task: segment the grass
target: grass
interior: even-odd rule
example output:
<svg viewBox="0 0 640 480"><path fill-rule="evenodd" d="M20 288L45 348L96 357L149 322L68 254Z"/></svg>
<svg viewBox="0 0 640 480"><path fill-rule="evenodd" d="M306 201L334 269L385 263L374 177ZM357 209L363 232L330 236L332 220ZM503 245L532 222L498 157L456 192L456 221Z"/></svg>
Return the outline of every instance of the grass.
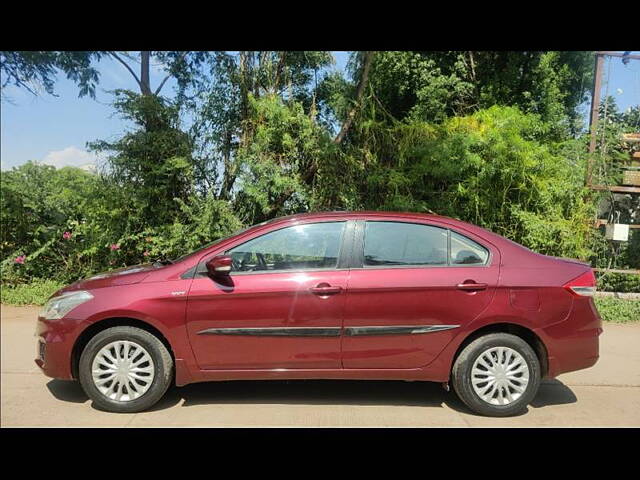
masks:
<svg viewBox="0 0 640 480"><path fill-rule="evenodd" d="M595 302L598 310L603 320L603 321L619 323L625 323L640 322L640 300L632 299L621 299L609 297L596 297Z"/></svg>
<svg viewBox="0 0 640 480"><path fill-rule="evenodd" d="M0 291L0 299L1 303L9 305L43 305L46 301L53 293L64 285L53 280L47 280L37 279L29 284L22 284L15 286L9 286L3 285ZM610 297L596 297L595 302L602 319L607 322L624 323L640 322L640 300L619 299Z"/></svg>
<svg viewBox="0 0 640 480"><path fill-rule="evenodd" d="M53 280L36 279L28 284L21 284L14 286L3 285L0 289L0 302L9 305L43 305L53 293L64 286L64 284Z"/></svg>

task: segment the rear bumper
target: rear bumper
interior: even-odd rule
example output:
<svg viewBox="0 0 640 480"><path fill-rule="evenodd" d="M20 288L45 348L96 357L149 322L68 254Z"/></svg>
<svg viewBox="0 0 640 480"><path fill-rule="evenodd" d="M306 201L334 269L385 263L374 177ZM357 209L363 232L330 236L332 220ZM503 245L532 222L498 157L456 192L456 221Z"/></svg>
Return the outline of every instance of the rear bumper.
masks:
<svg viewBox="0 0 640 480"><path fill-rule="evenodd" d="M548 376L552 378L564 373L588 368L596 364L599 358L599 336L602 332L602 328L586 331L578 335L555 342L553 353L548 356L549 365Z"/></svg>
<svg viewBox="0 0 640 480"><path fill-rule="evenodd" d="M596 364L599 358L599 337L603 331L601 319L591 298L587 297L574 300L572 309L566 320L546 328L540 329L538 333L547 347L548 355L548 377L553 378L564 373L588 368Z"/></svg>

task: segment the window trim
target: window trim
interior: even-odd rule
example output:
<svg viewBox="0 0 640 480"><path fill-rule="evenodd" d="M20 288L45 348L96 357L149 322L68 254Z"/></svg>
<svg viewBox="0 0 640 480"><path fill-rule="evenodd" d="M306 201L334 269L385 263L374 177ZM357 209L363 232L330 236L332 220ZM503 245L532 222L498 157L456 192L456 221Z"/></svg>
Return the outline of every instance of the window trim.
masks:
<svg viewBox="0 0 640 480"><path fill-rule="evenodd" d="M354 241L351 268L364 270L393 269L421 269L444 268L489 268L493 260L493 250L486 245L448 226L410 221L385 219L383 220L357 220L356 232L354 236ZM365 227L367 222L386 223L398 223L411 224L429 227L439 228L447 231L447 263L439 265L411 264L403 265L365 265L364 250L364 241ZM451 231L479 245L487 251L488 255L486 261L481 264L451 264Z"/></svg>
<svg viewBox="0 0 640 480"><path fill-rule="evenodd" d="M454 267L467 267L474 266L481 267L490 266L492 258L492 252L489 248L482 244L455 230L449 228L448 239L448 265ZM451 264L451 247L452 233L454 233L473 243L478 245L482 248L488 253L487 258L482 264Z"/></svg>
<svg viewBox="0 0 640 480"><path fill-rule="evenodd" d="M198 263L193 278L208 276L208 272L206 268L206 262L213 257L222 254L230 250L241 246L249 242L278 231L297 226L331 223L340 223L344 224L340 239L340 243L336 265L335 267L311 268L289 269L266 270L250 271L241 272L232 270L229 274L230 277L236 276L293 273L339 271L349 270L353 231L355 221L346 219L338 220L331 220L325 221L314 221L301 223L287 224L275 229L267 231L245 240L240 243L228 246L222 251L215 252L202 258Z"/></svg>

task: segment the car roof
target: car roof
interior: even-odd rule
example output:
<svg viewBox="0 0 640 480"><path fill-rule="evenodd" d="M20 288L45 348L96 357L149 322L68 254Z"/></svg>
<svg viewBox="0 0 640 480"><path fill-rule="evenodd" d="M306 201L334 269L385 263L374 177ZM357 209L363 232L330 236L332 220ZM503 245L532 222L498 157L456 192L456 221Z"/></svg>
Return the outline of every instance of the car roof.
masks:
<svg viewBox="0 0 640 480"><path fill-rule="evenodd" d="M318 219L335 217L348 218L352 218L371 217L375 216L382 217L407 218L417 218L439 220L450 220L454 222L461 222L459 220L435 214L431 214L415 212L377 211L371 211L367 210L359 211L344 211L338 210L336 211L330 211L302 213L279 217L269 220L265 224L277 223L289 221L302 220Z"/></svg>
<svg viewBox="0 0 640 480"><path fill-rule="evenodd" d="M489 236L493 238L502 238L494 233L476 225L460 220L445 216L430 213L387 211L376 211L365 210L361 211L331 211L302 213L286 216L278 217L255 226L261 226L285 223L294 223L298 220L303 221L329 219L333 218L350 219L374 219L372 218L395 220L422 220L440 222L459 227L477 234L483 237Z"/></svg>

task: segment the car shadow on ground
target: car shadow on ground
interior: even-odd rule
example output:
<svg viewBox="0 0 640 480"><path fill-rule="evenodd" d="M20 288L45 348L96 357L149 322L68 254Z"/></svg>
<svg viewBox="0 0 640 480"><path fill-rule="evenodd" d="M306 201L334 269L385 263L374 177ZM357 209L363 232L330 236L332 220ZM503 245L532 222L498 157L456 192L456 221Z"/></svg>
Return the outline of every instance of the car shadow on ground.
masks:
<svg viewBox="0 0 640 480"><path fill-rule="evenodd" d="M447 393L440 384L428 382L379 381L321 380L270 380L268 381L224 381L193 384L182 387L171 387L164 396L150 411L160 411L179 405L186 407L198 405L235 404L249 405L254 404L331 405L440 407L445 405L454 410L463 413L471 413L452 391ZM558 380L544 380L535 399L531 403L532 408L542 408L548 406L575 403L577 398L571 389ZM47 387L54 397L59 400L74 403L84 403L89 400L78 382L55 380L47 382Z"/></svg>
<svg viewBox="0 0 640 480"><path fill-rule="evenodd" d="M530 405L535 408L539 408L552 405L558 405L569 404L577 402L577 398L571 389L567 385L556 379L546 379L548 380L543 380L538 392L538 393Z"/></svg>
<svg viewBox="0 0 640 480"><path fill-rule="evenodd" d="M63 401L73 403L86 403L89 399L80 386L79 382L54 379L49 381L46 385L51 394L57 399Z"/></svg>

